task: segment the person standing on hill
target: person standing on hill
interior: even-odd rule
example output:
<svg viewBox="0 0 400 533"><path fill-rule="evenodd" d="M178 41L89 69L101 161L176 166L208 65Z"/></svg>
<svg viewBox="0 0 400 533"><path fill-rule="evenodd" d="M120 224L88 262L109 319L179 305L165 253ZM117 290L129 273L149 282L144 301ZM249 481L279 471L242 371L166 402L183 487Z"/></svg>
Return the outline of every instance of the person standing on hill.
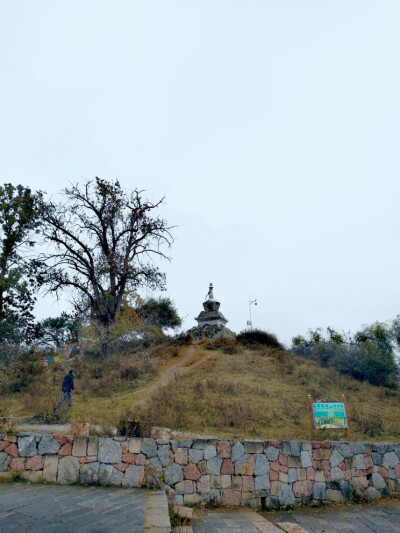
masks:
<svg viewBox="0 0 400 533"><path fill-rule="evenodd" d="M70 369L68 373L64 376L62 384L62 388L63 396L59 403L56 406L57 408L61 406L65 400L68 400L68 407L72 407L71 391L75 390L74 389L74 380L73 369Z"/></svg>

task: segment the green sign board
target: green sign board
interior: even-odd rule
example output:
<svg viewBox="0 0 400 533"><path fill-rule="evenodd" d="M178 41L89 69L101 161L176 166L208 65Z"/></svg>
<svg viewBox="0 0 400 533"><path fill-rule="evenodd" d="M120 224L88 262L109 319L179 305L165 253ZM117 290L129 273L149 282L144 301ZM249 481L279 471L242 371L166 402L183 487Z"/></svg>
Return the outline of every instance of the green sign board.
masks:
<svg viewBox="0 0 400 533"><path fill-rule="evenodd" d="M347 428L347 422L345 404L342 402L326 402L322 403L313 403L312 406L315 428L320 429L336 429Z"/></svg>

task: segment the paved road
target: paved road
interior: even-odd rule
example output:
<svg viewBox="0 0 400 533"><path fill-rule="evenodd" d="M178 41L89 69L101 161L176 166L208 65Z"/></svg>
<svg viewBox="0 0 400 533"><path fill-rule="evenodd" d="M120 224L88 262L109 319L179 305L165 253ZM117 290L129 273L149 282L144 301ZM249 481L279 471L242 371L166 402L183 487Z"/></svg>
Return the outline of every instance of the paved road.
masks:
<svg viewBox="0 0 400 533"><path fill-rule="evenodd" d="M266 512L256 515L256 513L236 511L197 511L193 526L193 533L273 533L285 531L289 533L400 533L400 501L386 501L373 505L343 505L326 508L302 509L294 511Z"/></svg>
<svg viewBox="0 0 400 533"><path fill-rule="evenodd" d="M400 502L396 501L383 501L376 504L360 505L343 505L326 508L312 509L307 509L289 512L273 513L263 513L263 517L276 523L287 522L292 522L300 525L307 531L311 533L400 533Z"/></svg>
<svg viewBox="0 0 400 533"><path fill-rule="evenodd" d="M0 531L4 533L21 532L25 531L31 533L126 533L142 533L144 526L144 510L146 502L146 490L113 488L48 485L10 484L0 484Z"/></svg>

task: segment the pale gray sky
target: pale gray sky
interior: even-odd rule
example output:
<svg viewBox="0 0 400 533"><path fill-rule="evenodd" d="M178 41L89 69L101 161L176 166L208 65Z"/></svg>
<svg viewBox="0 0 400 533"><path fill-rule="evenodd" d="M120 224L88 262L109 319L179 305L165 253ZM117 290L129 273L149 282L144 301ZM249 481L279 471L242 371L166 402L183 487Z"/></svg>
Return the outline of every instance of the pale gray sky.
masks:
<svg viewBox="0 0 400 533"><path fill-rule="evenodd" d="M395 317L400 311L399 192L400 142L400 2L396 0L272 0L107 0L0 0L0 180L42 189L54 196L67 182L96 176L119 179L124 188L145 188L152 200L166 194L165 216L177 227L171 263L164 266L168 276L168 294L174 299L189 329L199 311L211 280L230 328L240 332L248 319L248 300L258 298L259 306L253 309L253 325L275 332L283 342L311 327L328 326L354 331L363 324ZM49 301L38 302L39 317L59 312Z"/></svg>

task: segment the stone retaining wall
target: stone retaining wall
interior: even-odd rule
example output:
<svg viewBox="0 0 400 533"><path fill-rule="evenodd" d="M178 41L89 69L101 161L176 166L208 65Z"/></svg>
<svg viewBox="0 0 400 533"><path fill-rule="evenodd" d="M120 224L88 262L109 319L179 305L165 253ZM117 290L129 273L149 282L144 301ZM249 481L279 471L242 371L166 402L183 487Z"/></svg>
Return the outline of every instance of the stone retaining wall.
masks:
<svg viewBox="0 0 400 533"><path fill-rule="evenodd" d="M400 492L400 443L379 443L312 441L235 441L212 439L175 439L164 431L151 438L129 438L121 437L105 438L23 433L16 435L0 435L0 477L11 477L16 471L32 482L43 481L66 484L79 482L83 484L101 484L131 487L164 487L169 495L176 503L191 506L209 502L233 506L246 505L255 508L299 505L309 502L340 502L356 498L373 499Z"/></svg>

